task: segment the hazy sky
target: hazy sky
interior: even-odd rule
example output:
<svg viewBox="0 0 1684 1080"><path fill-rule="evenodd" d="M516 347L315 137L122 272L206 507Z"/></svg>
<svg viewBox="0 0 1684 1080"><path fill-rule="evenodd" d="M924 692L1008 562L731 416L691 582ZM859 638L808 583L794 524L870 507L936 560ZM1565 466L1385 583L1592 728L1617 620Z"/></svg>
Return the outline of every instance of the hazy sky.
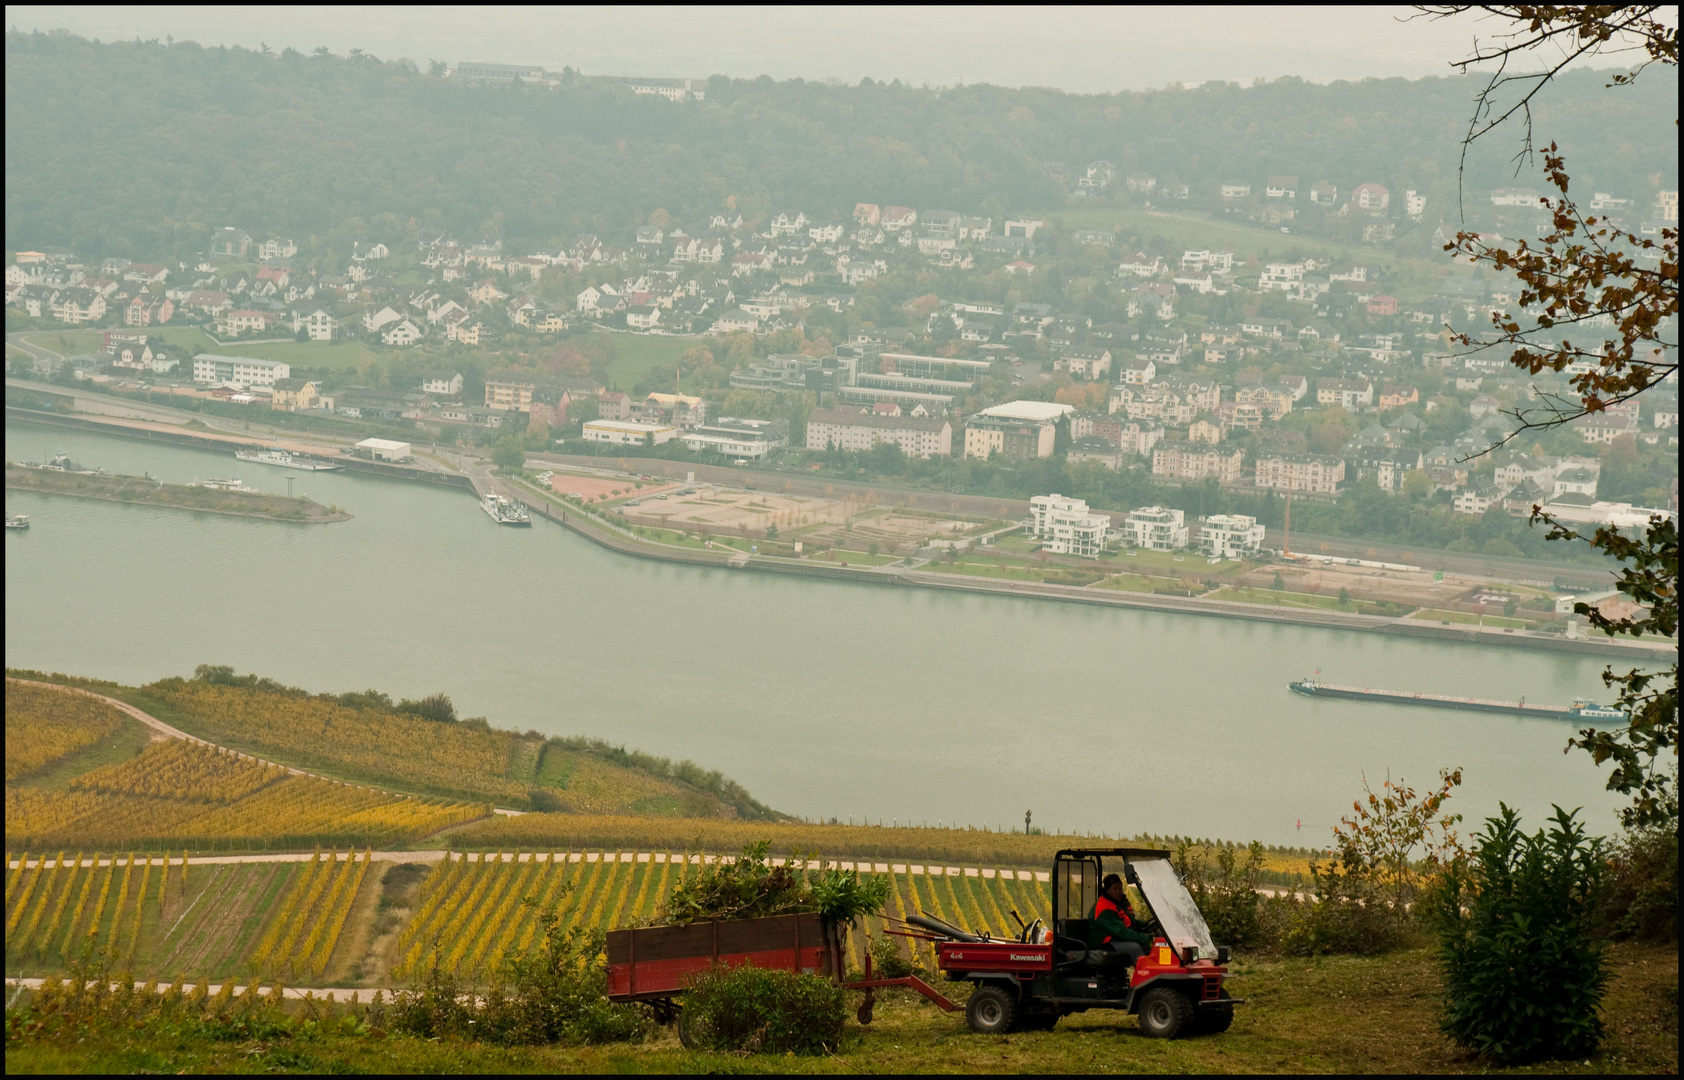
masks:
<svg viewBox="0 0 1684 1080"><path fill-rule="evenodd" d="M961 82L1051 86L1080 93L1155 88L1170 82L1238 81L1294 75L1318 82L1374 76L1416 77L1449 73L1447 61L1467 54L1477 30L1486 35L1499 26L1467 16L1442 21L1412 20L1407 7L1084 7L1080 8L612 7L585 5L564 7L79 7L7 6L8 24L27 31L61 29L102 40L165 37L217 44L311 50L323 44L339 55L358 47L383 59L532 63L556 70L568 64L588 74L706 77L712 74L858 81L861 77L943 85Z"/></svg>

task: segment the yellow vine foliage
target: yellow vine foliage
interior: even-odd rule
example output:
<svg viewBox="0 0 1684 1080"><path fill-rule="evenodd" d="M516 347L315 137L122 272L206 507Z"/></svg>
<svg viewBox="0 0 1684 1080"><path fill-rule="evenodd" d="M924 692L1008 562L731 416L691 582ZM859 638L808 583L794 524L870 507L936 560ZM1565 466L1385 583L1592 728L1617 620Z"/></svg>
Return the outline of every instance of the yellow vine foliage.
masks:
<svg viewBox="0 0 1684 1080"><path fill-rule="evenodd" d="M123 722L123 714L108 704L75 692L7 678L5 686L5 776L8 781L31 772L55 760L88 747L117 730Z"/></svg>
<svg viewBox="0 0 1684 1080"><path fill-rule="evenodd" d="M373 709L354 708L326 698L170 678L148 686L144 691L178 711L177 723L209 741L279 757L305 768L375 779L405 788L437 794L502 799L524 805L529 784L512 777L512 764L523 741L515 732L486 731Z"/></svg>
<svg viewBox="0 0 1684 1080"><path fill-rule="evenodd" d="M26 788L6 792L6 829L8 837L44 846L55 841L154 850L182 846L228 849L306 848L319 844L403 844L454 824L475 819L489 812L484 805L407 797L311 777L290 775L226 804L202 802L185 790L168 797L106 793L88 790L63 792ZM212 759L227 757L199 748Z"/></svg>
<svg viewBox="0 0 1684 1080"><path fill-rule="evenodd" d="M228 751L176 739L151 744L140 755L128 761L97 768L70 781L70 788L111 794L136 795L227 805L289 775L283 767L241 757Z"/></svg>

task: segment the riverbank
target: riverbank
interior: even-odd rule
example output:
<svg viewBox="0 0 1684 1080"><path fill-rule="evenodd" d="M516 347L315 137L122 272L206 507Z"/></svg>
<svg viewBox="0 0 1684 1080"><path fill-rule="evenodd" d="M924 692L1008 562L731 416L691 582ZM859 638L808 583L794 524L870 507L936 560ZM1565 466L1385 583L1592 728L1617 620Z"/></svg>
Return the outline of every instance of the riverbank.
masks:
<svg viewBox="0 0 1684 1080"><path fill-rule="evenodd" d="M149 479L107 474L69 473L49 469L25 467L7 463L5 481L6 488L82 498L304 524L323 524L349 520L353 516L335 507L325 507L309 499L161 483Z"/></svg>
<svg viewBox="0 0 1684 1080"><path fill-rule="evenodd" d="M1328 610L1298 610L1211 599L1128 592L1092 587L991 579L941 571L939 562L915 566L856 567L741 552L730 548L702 550L652 542L594 513L521 483L518 487L505 481L505 494L524 503L531 510L604 547L623 554L669 562L882 585L894 585L1031 598L1101 606L1365 632L1397 636L1626 658L1639 663L1672 653L1676 643L1567 638L1493 626L1437 625L1406 617L1371 616Z"/></svg>
<svg viewBox="0 0 1684 1080"><path fill-rule="evenodd" d="M1091 587L1006 580L943 572L939 565L858 567L743 552L729 548L686 548L648 540L609 520L530 485L500 481L506 495L601 546L625 555L667 562L880 585L897 585L1216 617L1453 642L1517 647L1543 651L1624 658L1634 663L1647 663L1675 652L1676 642L1575 638L1504 627L1455 624L1318 609L1305 609ZM55 414L7 406L9 419L213 450L245 448L265 441L207 432L194 432L131 419ZM638 468L679 479L681 467L701 479L736 486L760 478L752 472L647 459L607 457L590 460L590 468L635 472ZM340 457L349 471L476 490L469 475ZM910 508L1008 516L1023 508L1007 500L933 493L923 496L905 495ZM301 453L333 454L333 450L294 440L285 447ZM778 478L783 490L805 492L810 483L798 477ZM562 454L533 459L580 467L584 462ZM855 484L873 497L896 493Z"/></svg>

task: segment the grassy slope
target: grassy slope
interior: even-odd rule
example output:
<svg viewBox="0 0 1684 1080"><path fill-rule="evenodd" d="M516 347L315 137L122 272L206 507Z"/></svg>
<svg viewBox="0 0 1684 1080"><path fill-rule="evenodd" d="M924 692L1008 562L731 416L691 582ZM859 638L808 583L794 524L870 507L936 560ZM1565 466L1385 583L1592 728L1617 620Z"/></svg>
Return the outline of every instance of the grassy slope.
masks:
<svg viewBox="0 0 1684 1080"><path fill-rule="evenodd" d="M613 357L602 376L608 384L629 392L631 387L654 368L664 367L669 370L655 379L664 391L671 392L673 380L672 370L683 353L695 345L699 339L692 337L675 337L603 332L608 337L613 349Z"/></svg>
<svg viewBox="0 0 1684 1080"><path fill-rule="evenodd" d="M693 1054L680 1048L670 1028L643 1045L590 1048L510 1048L399 1037L291 1037L255 1044L183 1036L162 1026L72 1035L48 1044L8 1040L7 1069L22 1072L236 1071L331 1072L343 1071L510 1072L1235 1072L1546 1072L1550 1073L1677 1072L1676 1010L1666 992L1676 993L1678 953L1625 946L1614 950L1613 978L1603 1007L1610 1031L1602 1051L1586 1061L1547 1063L1525 1070L1504 1070L1451 1046L1437 1031L1434 995L1438 987L1430 954L1418 950L1375 959L1269 960L1236 965L1235 992L1246 998L1230 1031L1223 1036L1163 1042L1145 1039L1133 1020L1098 1012L1062 1021L1055 1031L986 1038L969 1033L960 1014L944 1014L919 999L893 994L878 1004L875 1024L865 1031L851 1021L838 1055L809 1058Z"/></svg>

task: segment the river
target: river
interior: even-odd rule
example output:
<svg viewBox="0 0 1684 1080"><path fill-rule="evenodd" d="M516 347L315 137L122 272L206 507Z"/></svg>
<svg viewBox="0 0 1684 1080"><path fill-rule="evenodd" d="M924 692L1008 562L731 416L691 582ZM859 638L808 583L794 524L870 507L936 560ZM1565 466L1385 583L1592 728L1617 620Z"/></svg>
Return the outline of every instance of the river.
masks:
<svg viewBox="0 0 1684 1080"><path fill-rule="evenodd" d="M360 475L294 473L201 451L8 421L7 459L43 460L61 448L83 464L175 482L233 474L266 491L294 490L353 513L348 523L304 526L7 491L7 514L29 514L33 528L6 536L6 664L141 683L216 662L322 692L376 687L396 697L448 692L463 715L486 715L495 726L589 735L724 771L769 805L800 816L1020 827L1027 808L1038 826L1123 833L1154 832L1320 846L1367 779L1377 787L1388 774L1425 788L1442 766L1464 767L1466 782L1450 804L1474 823L1507 801L1535 828L1554 804L1583 808L1596 831L1614 830L1616 801L1585 754L1561 752L1573 726L1565 722L1304 698L1285 685L1318 669L1329 682L1544 702L1611 696L1600 684L1601 658L920 589L895 589L662 563L616 555L540 518L527 531L496 526L465 492Z"/></svg>

